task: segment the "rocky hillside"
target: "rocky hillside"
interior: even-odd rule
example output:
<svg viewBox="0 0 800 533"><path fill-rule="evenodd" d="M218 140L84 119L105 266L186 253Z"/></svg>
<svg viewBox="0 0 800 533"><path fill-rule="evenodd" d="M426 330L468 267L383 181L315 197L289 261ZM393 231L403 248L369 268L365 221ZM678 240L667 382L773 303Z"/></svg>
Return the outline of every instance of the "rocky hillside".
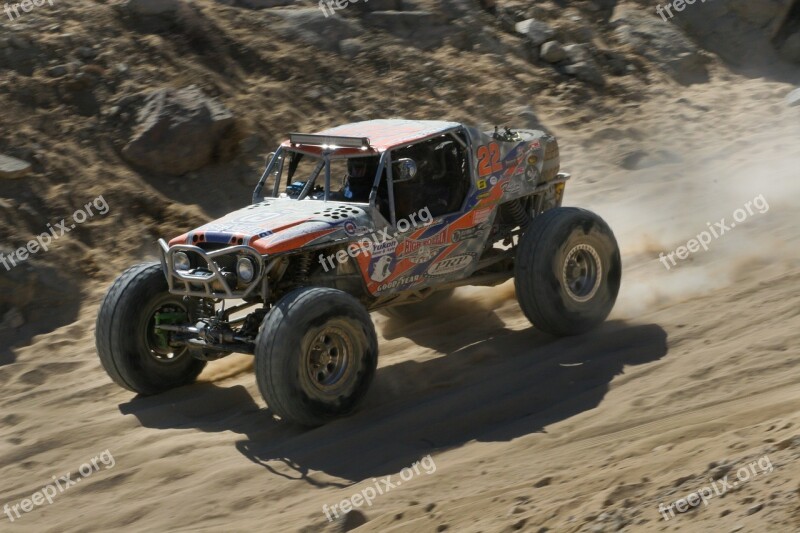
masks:
<svg viewBox="0 0 800 533"><path fill-rule="evenodd" d="M0 250L6 258L27 247L26 258L11 268L0 267L0 331L15 344L74 320L87 296L133 261L154 256L154 241L247 202L267 153L291 130L310 131L342 122L392 116L447 119L480 124L577 128L615 115L621 105L645 101L653 95L708 81L725 61L737 60L736 68L753 68L752 60L740 51L757 41L761 71L768 48L770 76L795 76L800 22L797 2L732 0L688 7L674 22L662 22L648 2L582 1L505 2L376 0L325 11L315 3L274 0L129 0L50 3L1 18L0 28ZM53 238L46 252L26 244L99 197L108 203L108 214L96 214ZM717 16L714 33L701 22ZM554 121L542 125L542 114Z"/></svg>

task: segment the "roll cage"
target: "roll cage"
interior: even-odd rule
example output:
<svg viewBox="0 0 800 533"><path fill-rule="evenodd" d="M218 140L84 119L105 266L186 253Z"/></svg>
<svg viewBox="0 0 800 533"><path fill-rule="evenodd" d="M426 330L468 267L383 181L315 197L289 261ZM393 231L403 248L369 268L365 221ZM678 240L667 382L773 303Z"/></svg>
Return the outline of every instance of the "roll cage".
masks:
<svg viewBox="0 0 800 533"><path fill-rule="evenodd" d="M313 191L320 174L324 172L324 189L321 201L326 202L331 200L331 161L380 156L379 163L369 196L368 203L372 208L377 209L378 192L385 170L389 210L389 221L392 227L396 226L397 218L395 202L392 157L394 151L416 145L440 137L448 137L454 140L464 151L469 170L475 167L471 138L462 125L393 146L381 152L371 146L368 138L304 134L290 134L290 146L282 145L272 155L254 191L252 198L252 204L261 202L267 196L262 193L270 177L274 177L274 182L269 197L279 197L288 153L302 154L319 160L296 200L304 200ZM289 187L289 172L286 172L286 186ZM468 170L467 177L472 182L472 173Z"/></svg>

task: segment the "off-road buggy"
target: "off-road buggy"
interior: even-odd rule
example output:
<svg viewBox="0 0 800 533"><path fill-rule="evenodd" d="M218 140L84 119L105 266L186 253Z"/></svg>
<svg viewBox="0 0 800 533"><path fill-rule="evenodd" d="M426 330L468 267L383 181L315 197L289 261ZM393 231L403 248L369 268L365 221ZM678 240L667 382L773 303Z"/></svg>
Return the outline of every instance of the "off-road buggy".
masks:
<svg viewBox="0 0 800 533"><path fill-rule="evenodd" d="M141 264L128 269L114 282L102 303L96 325L96 343L101 362L115 383L141 394L154 394L195 381L206 363L234 352L254 354L256 380L270 410L282 419L313 426L350 413L363 398L377 367L378 343L369 311L381 311L400 318L424 318L426 311L449 296L455 287L466 285L494 286L514 277L520 307L536 328L557 336L580 334L604 321L615 303L621 279L621 259L612 231L600 217L583 209L560 207L568 175L559 172L559 151L555 137L541 131L508 129L486 133L458 123L437 121L375 120L345 125L315 134L293 134L271 155L248 206L166 242L160 239L161 262Z"/></svg>

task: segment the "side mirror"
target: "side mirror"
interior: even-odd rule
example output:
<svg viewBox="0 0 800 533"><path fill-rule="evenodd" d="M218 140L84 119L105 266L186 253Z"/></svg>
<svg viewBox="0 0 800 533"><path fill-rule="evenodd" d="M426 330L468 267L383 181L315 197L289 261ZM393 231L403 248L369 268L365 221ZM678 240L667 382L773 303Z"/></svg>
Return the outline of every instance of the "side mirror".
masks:
<svg viewBox="0 0 800 533"><path fill-rule="evenodd" d="M398 183L410 181L417 175L417 166L413 159L407 158L402 158L393 162L393 172L392 174L394 183Z"/></svg>

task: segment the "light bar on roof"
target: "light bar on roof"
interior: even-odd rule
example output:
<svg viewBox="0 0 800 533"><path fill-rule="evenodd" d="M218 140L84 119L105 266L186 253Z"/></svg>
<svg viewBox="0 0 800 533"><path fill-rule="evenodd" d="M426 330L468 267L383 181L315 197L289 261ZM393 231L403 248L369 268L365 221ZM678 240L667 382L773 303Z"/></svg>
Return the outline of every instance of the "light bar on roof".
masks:
<svg viewBox="0 0 800 533"><path fill-rule="evenodd" d="M289 139L292 144L297 144L321 146L332 146L348 148L370 148L370 138L362 137L334 136L325 135L294 133L290 133Z"/></svg>

